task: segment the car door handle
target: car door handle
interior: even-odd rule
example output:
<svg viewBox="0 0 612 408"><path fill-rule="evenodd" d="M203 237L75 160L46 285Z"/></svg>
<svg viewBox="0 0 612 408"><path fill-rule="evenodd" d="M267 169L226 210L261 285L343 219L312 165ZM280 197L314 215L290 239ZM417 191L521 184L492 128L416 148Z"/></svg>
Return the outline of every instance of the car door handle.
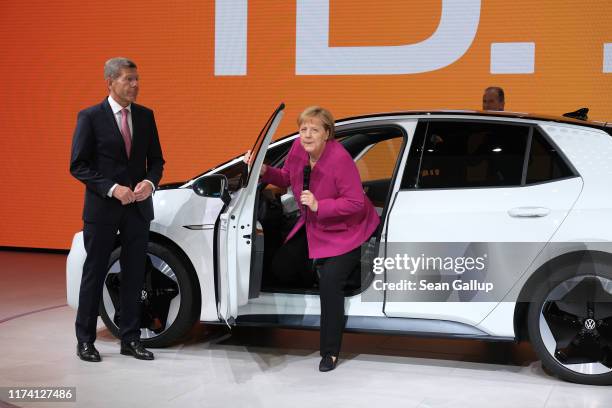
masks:
<svg viewBox="0 0 612 408"><path fill-rule="evenodd" d="M516 207L508 210L508 214L512 217L521 218L534 218L543 217L547 216L550 212L550 208L540 207Z"/></svg>

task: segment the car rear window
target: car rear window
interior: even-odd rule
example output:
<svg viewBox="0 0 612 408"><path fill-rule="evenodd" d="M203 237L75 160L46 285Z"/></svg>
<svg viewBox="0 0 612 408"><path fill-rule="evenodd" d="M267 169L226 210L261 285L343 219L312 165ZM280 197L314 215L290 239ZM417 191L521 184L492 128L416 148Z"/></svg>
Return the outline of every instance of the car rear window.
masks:
<svg viewBox="0 0 612 408"><path fill-rule="evenodd" d="M534 129L529 156L528 167L526 179L526 184L533 184L565 178L573 176L573 172L565 162L554 146L550 144L537 128Z"/></svg>

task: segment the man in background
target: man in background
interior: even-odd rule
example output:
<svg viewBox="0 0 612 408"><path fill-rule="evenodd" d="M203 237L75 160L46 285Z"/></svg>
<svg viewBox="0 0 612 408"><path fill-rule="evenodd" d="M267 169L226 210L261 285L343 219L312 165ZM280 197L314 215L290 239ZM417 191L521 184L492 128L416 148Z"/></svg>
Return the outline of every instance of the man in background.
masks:
<svg viewBox="0 0 612 408"><path fill-rule="evenodd" d="M489 87L484 90L482 105L482 110L499 111L504 111L505 100L504 91L501 87Z"/></svg>
<svg viewBox="0 0 612 408"><path fill-rule="evenodd" d="M118 237L121 245L121 257L120 320L121 354L129 355L142 360L154 360L153 353L145 349L140 342L140 294L143 287L150 222L154 216L151 195L161 180L164 162L153 111L143 106L134 103L139 92L139 79L136 64L125 58L112 58L104 64L104 77L110 94L102 102L79 112L75 131L73 136L70 169L71 174L86 185L83 215L83 232L84 244L87 254L83 269L76 320L77 356L84 361L95 362L101 361L99 353L94 346L99 305L110 256Z"/></svg>

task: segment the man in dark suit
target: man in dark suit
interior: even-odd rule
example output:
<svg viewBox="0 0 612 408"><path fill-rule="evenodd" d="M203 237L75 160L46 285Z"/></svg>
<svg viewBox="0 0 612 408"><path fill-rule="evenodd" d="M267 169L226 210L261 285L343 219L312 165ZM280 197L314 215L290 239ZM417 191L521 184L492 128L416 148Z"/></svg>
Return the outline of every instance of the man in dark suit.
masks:
<svg viewBox="0 0 612 408"><path fill-rule="evenodd" d="M110 256L118 239L121 245L120 264L121 268L120 319L121 354L130 355L143 360L152 360L154 355L140 344L140 295L144 280L147 247L150 222L154 216L151 196L162 176L164 162L153 111L135 103L139 88L138 83L139 79L136 64L125 58L112 58L105 63L104 74L110 95L100 103L79 112L73 138L70 171L73 176L86 185L83 215L84 226L83 231L84 243L87 254L83 269L76 322L77 354L82 360L96 362L102 360L94 346L99 305Z"/></svg>

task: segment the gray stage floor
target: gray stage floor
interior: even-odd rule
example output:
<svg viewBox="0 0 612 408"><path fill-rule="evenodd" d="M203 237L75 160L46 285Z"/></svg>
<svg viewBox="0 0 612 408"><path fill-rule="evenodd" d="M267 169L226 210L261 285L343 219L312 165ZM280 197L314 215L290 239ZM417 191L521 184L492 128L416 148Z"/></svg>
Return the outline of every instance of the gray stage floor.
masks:
<svg viewBox="0 0 612 408"><path fill-rule="evenodd" d="M96 364L82 362L75 356L74 321L75 312L65 305L65 255L0 251L0 386L76 386L77 403L0 403L0 406L63 407L192 407L325 407L329 406L372 407L612 407L612 388L569 384L546 375L527 344L489 343L470 341L420 339L409 337L357 334L345 334L341 364L331 373L318 373L318 331L242 328L229 332L226 328L197 325L186 342L171 348L153 350L157 359L149 363L120 355L118 341L100 324L96 344L104 360Z"/></svg>

